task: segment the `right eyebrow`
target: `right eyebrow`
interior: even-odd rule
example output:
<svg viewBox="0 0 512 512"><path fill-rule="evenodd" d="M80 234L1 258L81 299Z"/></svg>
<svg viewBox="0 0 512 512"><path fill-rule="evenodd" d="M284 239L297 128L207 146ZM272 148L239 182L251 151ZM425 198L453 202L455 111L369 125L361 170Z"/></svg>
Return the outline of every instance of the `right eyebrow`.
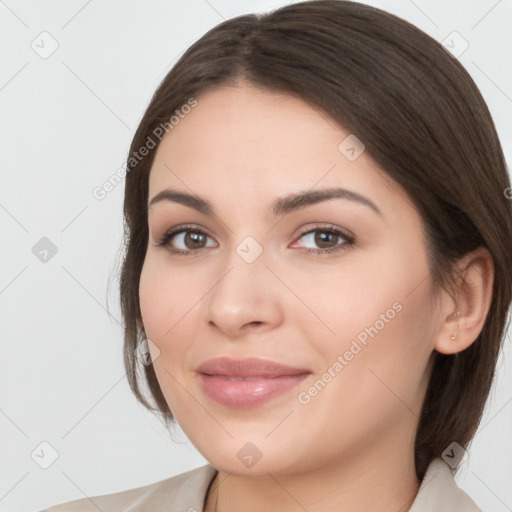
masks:
<svg viewBox="0 0 512 512"><path fill-rule="evenodd" d="M149 207L150 207L157 203L164 201L168 201L175 202L194 209L204 214L214 216L214 210L210 202L198 196L185 193L170 189L166 189L161 191L153 197L149 203Z"/></svg>

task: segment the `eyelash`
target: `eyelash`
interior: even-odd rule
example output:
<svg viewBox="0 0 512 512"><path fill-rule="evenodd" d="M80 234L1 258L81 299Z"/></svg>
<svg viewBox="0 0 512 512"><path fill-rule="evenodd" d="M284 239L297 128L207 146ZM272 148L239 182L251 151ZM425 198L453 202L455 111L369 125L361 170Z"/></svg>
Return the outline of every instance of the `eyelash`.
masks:
<svg viewBox="0 0 512 512"><path fill-rule="evenodd" d="M344 250L346 250L355 243L355 237L334 227L333 225L324 225L310 229L300 234L297 239L299 239L307 235L316 231L320 231L332 233L343 239L344 243L328 249L317 249L305 248L305 252L320 255L324 255ZM209 236L206 232L193 225L182 225L165 233L156 245L159 247L165 247L174 236L180 233L189 231L207 236ZM189 256L194 255L203 248L184 250L180 249L168 248L171 253L177 255Z"/></svg>

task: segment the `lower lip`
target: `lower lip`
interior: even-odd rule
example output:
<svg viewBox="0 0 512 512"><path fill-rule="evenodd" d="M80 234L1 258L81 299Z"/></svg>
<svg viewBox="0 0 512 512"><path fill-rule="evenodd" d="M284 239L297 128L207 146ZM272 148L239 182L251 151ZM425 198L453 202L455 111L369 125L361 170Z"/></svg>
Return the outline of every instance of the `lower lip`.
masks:
<svg viewBox="0 0 512 512"><path fill-rule="evenodd" d="M258 377L247 380L230 380L226 377L216 376L200 374L204 390L209 397L221 404L232 407L249 407L258 405L266 401L291 389L307 377L307 374L279 376L270 378Z"/></svg>

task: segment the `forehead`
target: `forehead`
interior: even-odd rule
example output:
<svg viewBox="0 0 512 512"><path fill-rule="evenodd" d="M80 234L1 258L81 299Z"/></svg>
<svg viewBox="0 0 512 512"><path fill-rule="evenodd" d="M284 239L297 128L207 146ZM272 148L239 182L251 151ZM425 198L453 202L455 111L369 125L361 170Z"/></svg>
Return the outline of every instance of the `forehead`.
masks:
<svg viewBox="0 0 512 512"><path fill-rule="evenodd" d="M289 152L311 154L311 146L319 147L313 156L317 159L320 153L325 153L326 157L337 153L337 139L344 133L334 120L329 120L326 114L300 98L283 93L272 92L247 85L236 87L222 87L208 91L197 98L197 105L163 140L160 146L179 154L181 145L193 145L210 155L218 157L247 159L251 156L259 161L276 157L285 152L289 158ZM200 153L186 155L189 159L202 156ZM325 142L321 145L317 145L320 140Z"/></svg>
<svg viewBox="0 0 512 512"><path fill-rule="evenodd" d="M250 201L253 197L277 196L314 187L343 187L372 195L381 202L394 203L393 194L404 195L404 191L363 151L356 159L347 158L345 151L352 146L359 152L364 145L320 108L298 97L284 93L264 90L249 85L216 88L196 97L197 105L164 137L158 147L150 174L149 199L167 186L187 192L233 202L238 196L241 201Z"/></svg>

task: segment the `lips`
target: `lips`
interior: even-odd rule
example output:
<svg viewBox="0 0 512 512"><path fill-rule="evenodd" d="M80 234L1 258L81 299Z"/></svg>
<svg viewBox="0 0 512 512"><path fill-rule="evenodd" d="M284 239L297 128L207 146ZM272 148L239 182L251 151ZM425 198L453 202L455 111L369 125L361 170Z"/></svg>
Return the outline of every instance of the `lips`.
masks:
<svg viewBox="0 0 512 512"><path fill-rule="evenodd" d="M257 358L250 358L238 360L223 357L206 361L197 368L204 392L212 399L221 404L232 407L249 407L261 404L280 394L284 393L294 387L311 373L308 369L292 367L271 361Z"/></svg>

